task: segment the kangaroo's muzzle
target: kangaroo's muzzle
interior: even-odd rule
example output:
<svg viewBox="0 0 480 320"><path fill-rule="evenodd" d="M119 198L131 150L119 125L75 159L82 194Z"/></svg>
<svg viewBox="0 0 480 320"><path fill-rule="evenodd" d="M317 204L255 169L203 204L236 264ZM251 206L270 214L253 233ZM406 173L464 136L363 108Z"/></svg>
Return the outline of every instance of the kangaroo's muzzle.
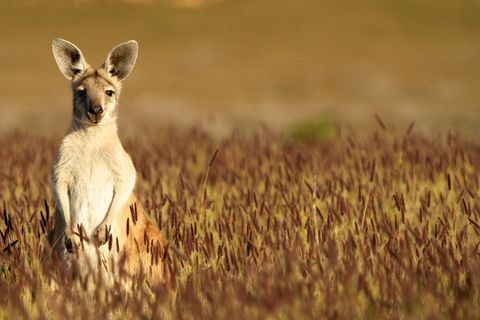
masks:
<svg viewBox="0 0 480 320"><path fill-rule="evenodd" d="M101 105L97 105L99 106L90 106L87 111L88 111L89 114L94 115L99 115L103 113L103 109Z"/></svg>
<svg viewBox="0 0 480 320"><path fill-rule="evenodd" d="M90 121L96 124L100 122L103 117L103 115L104 111L102 106L101 105L98 105L94 106L90 106L87 111L87 116Z"/></svg>

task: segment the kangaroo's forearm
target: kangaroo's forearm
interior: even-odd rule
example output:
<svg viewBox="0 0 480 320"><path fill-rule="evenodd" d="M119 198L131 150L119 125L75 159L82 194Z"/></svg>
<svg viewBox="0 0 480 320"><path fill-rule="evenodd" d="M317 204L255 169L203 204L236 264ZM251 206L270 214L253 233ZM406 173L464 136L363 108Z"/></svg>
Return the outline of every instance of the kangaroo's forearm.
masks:
<svg viewBox="0 0 480 320"><path fill-rule="evenodd" d="M55 194L57 202L57 205L58 211L59 209L64 220L66 230L70 230L72 226L71 216L70 211L70 206L68 192L68 188L65 186L60 185L56 187Z"/></svg>
<svg viewBox="0 0 480 320"><path fill-rule="evenodd" d="M114 190L112 201L105 217L102 224L106 225L110 225L115 219L117 213L121 210L128 200L130 196L133 191L133 187L128 185L124 185Z"/></svg>

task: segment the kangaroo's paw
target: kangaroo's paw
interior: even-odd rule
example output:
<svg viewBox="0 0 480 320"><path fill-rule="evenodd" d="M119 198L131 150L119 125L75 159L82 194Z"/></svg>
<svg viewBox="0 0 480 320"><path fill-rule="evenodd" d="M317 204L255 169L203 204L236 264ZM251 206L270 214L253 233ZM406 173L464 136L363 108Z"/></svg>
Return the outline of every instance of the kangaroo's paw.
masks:
<svg viewBox="0 0 480 320"><path fill-rule="evenodd" d="M106 224L101 224L97 229L94 235L95 242L97 246L101 246L108 242L109 238L111 235L111 226L110 226Z"/></svg>
<svg viewBox="0 0 480 320"><path fill-rule="evenodd" d="M68 252L71 253L77 252L82 246L83 244L82 242L87 240L84 238L82 238L78 235L74 233L67 233L65 237L65 246Z"/></svg>

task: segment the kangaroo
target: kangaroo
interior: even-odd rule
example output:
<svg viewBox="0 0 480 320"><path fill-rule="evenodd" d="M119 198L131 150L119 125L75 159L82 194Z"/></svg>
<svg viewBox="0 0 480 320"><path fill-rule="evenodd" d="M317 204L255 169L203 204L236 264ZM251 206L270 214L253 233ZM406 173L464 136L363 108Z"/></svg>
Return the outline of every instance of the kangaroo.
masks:
<svg viewBox="0 0 480 320"><path fill-rule="evenodd" d="M133 192L136 180L136 171L131 158L124 149L117 133L117 116L122 81L129 75L135 64L138 52L138 43L133 40L118 45L111 50L102 66L97 69L90 67L79 48L72 43L62 39L55 39L52 44L53 54L61 73L70 81L73 94L73 114L70 126L62 141L51 171L51 185L56 204L55 223L51 238L52 246L70 270L72 253L76 253L79 270L96 270L100 267L104 275L111 277L121 261L123 270L133 273L141 271L157 278L162 277L162 268L159 257L163 249L163 242L159 228L148 216Z"/></svg>

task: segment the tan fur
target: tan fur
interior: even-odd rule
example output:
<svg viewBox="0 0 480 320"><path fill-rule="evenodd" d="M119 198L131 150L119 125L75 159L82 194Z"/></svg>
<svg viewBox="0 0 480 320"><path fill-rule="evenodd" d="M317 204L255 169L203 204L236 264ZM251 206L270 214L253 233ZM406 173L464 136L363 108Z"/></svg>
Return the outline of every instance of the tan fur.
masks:
<svg viewBox="0 0 480 320"><path fill-rule="evenodd" d="M133 194L128 203L129 205L123 208L118 220L119 225L125 229L125 235L127 232L127 224L129 231L124 246L127 257L127 267L130 272L138 273L142 268L148 274L155 274L163 271L158 269L161 267L160 260L163 253L163 240L156 224L148 216ZM131 207L136 205L136 216L135 210Z"/></svg>
<svg viewBox="0 0 480 320"><path fill-rule="evenodd" d="M62 142L52 167L52 188L56 203L56 221L52 236L52 245L69 267L73 253L77 254L75 261L80 270L100 269L104 277L113 280L123 269L132 275L143 271L153 280L163 279L161 262L163 247L163 243L160 231L156 225L148 216L133 192L136 178L136 172L131 159L124 149L117 133L118 101L121 89L121 81L127 77L134 65L137 53L137 44L133 41L126 42L112 49L102 67L94 69L87 64L80 50L70 42L57 38L53 43L53 51L55 59L62 73L72 82L73 100L73 115L70 127Z"/></svg>

